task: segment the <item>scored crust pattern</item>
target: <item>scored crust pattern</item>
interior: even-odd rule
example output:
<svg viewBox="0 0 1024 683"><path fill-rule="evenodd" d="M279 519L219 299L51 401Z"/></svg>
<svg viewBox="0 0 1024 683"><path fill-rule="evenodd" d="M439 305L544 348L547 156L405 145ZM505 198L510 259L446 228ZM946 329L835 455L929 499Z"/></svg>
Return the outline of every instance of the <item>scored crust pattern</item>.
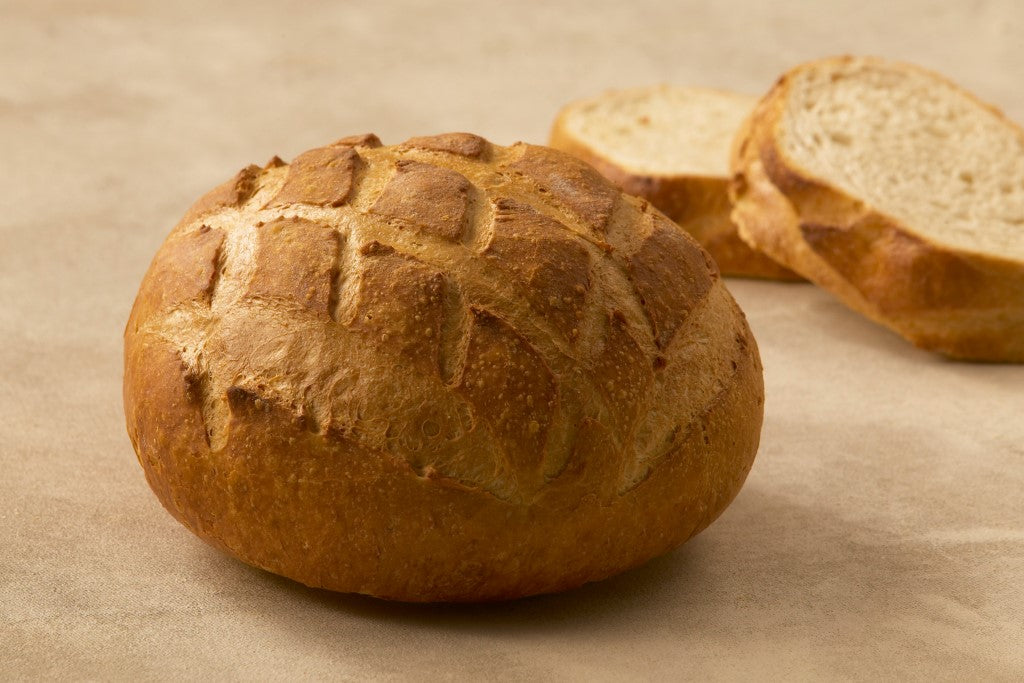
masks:
<svg viewBox="0 0 1024 683"><path fill-rule="evenodd" d="M547 149L521 143L504 149L467 133L415 138L399 146L385 147L373 136L352 137L302 154L289 165L276 158L262 168L251 166L198 202L165 242L145 279L129 323L128 335L158 339L179 354L190 399L199 404L210 450L224 448L240 405L282 408L308 431L398 456L422 476L441 477L506 500L529 500L564 471L579 446L574 432L580 424L600 424L617 494L634 487L729 384L739 357L749 355L749 333L707 254L646 202L622 195L588 166Z"/></svg>

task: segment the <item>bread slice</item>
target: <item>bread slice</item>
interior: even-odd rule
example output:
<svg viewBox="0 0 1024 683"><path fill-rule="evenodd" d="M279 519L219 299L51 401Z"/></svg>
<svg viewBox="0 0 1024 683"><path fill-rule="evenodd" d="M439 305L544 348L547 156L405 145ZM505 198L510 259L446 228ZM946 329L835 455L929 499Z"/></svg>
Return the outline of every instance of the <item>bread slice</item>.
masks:
<svg viewBox="0 0 1024 683"><path fill-rule="evenodd" d="M915 66L871 58L836 57L804 64L785 74L757 106L739 134L732 154L734 218L743 239L836 295L850 307L887 326L920 347L963 359L1024 362L1024 132L998 111L942 77Z"/></svg>
<svg viewBox="0 0 1024 683"><path fill-rule="evenodd" d="M729 149L738 127L756 103L755 97L720 91L663 85L611 92L566 106L555 120L549 145L585 160L626 192L645 198L689 232L710 252L725 275L794 279L800 277L749 247L739 239L729 217L728 182Z"/></svg>

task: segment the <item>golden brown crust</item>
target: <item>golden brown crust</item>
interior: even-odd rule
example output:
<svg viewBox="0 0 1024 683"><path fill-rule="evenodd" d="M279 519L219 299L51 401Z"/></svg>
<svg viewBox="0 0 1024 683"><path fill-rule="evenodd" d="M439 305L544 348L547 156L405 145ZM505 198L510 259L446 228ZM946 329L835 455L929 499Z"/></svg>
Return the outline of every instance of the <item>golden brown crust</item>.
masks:
<svg viewBox="0 0 1024 683"><path fill-rule="evenodd" d="M471 158L480 158L484 156L490 144L483 138L474 134L464 133L450 133L431 136L414 137L403 143L403 147L454 154Z"/></svg>
<svg viewBox="0 0 1024 683"><path fill-rule="evenodd" d="M643 175L632 172L610 161L569 133L564 123L565 111L556 120L551 132L550 145L586 162L624 192L647 200L693 236L714 258L722 274L729 276L798 281L804 279L760 252L753 249L740 239L730 218L731 205L728 196L728 178L687 175Z"/></svg>
<svg viewBox="0 0 1024 683"><path fill-rule="evenodd" d="M981 254L953 251L927 240L908 227L820 180L807 177L777 146L777 128L781 122L790 76L783 76L755 109L742 128L732 153L734 217L741 238L828 290L853 309L895 331L919 347L960 359L1024 362L1024 265ZM852 58L834 58L841 62Z"/></svg>
<svg viewBox="0 0 1024 683"><path fill-rule="evenodd" d="M345 203L351 189L359 157L353 148L345 145L312 149L295 159L288 168L288 174L284 184L272 202L274 207L281 207L299 203L337 207Z"/></svg>
<svg viewBox="0 0 1024 683"><path fill-rule="evenodd" d="M209 304L217 276L217 265L224 239L223 230L214 230L204 225L189 233L174 232L166 240L156 255L138 293L128 325L133 330L137 329L140 322L148 319L158 311L172 309L188 302ZM205 196L199 203L207 201Z"/></svg>
<svg viewBox="0 0 1024 683"><path fill-rule="evenodd" d="M396 162L394 174L370 210L375 214L408 222L433 235L451 241L459 241L463 232L463 224L469 204L470 183L465 177L454 171L411 160L403 159Z"/></svg>
<svg viewBox="0 0 1024 683"><path fill-rule="evenodd" d="M455 385L455 390L467 400L474 414L491 425L496 442L508 459L512 470L518 472L536 472L540 470L550 427L558 412L558 382L537 351L508 324L487 311L472 308L466 355L462 373Z"/></svg>
<svg viewBox="0 0 1024 683"><path fill-rule="evenodd" d="M537 211L530 206L511 199L501 199L496 202L491 237L482 253L483 257L501 269L504 276L521 288L533 314L554 324L554 329L564 341L571 343L578 337L587 295L590 289L590 254L586 247L554 219Z"/></svg>
<svg viewBox="0 0 1024 683"><path fill-rule="evenodd" d="M630 275L642 306L647 313L654 331L655 342L659 349L667 348L694 306L703 300L718 277L717 267L706 252L695 249L673 223L655 213L651 232L643 239L640 247L628 260Z"/></svg>
<svg viewBox="0 0 1024 683"><path fill-rule="evenodd" d="M125 407L129 434L152 489L172 514L198 535L243 560L314 586L413 601L493 600L560 590L617 573L677 546L711 522L737 493L756 453L763 408L760 360L748 328L706 253L667 219L635 199L625 197L577 162L545 149L483 145L487 154L464 154L430 142L383 148L364 135L358 144L334 144L323 154L304 153L300 167L270 164L253 177L245 200L226 197L195 211L172 232L143 283L125 338ZM337 148L352 149L359 172L338 207L337 169L319 160L338 159ZM276 206L290 182L299 201Z"/></svg>
<svg viewBox="0 0 1024 683"><path fill-rule="evenodd" d="M611 186L589 165L548 148L520 143L514 147L522 150L519 158L508 167L534 180L542 193L550 193L555 202L584 220L591 230L597 235L603 235L618 197L618 192Z"/></svg>
<svg viewBox="0 0 1024 683"><path fill-rule="evenodd" d="M330 317L332 288L335 279L340 241L340 235L330 228L301 218L280 218L269 223L255 226L255 248L254 269L246 290L246 296L263 299L278 300L301 306L320 317Z"/></svg>
<svg viewBox="0 0 1024 683"><path fill-rule="evenodd" d="M360 134L344 137L332 143L329 147L337 147L342 146L357 147L374 148L382 146L380 139L374 134L368 133L366 134Z"/></svg>
<svg viewBox="0 0 1024 683"><path fill-rule="evenodd" d="M250 199L256 190L257 182L262 173L262 169L253 164L243 169L233 178L215 188L206 194L191 207L183 219L182 223L190 223L205 214L222 208L239 206ZM276 155L269 164L275 164Z"/></svg>

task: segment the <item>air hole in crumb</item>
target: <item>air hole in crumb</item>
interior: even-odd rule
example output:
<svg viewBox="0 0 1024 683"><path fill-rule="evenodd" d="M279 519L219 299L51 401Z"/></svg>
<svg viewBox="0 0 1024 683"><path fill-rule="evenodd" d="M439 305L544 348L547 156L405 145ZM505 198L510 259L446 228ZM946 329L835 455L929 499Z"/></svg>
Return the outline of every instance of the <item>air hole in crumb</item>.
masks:
<svg viewBox="0 0 1024 683"><path fill-rule="evenodd" d="M736 173L733 177L733 190L737 198L743 195L747 191L748 185L745 175L741 173Z"/></svg>
<svg viewBox="0 0 1024 683"><path fill-rule="evenodd" d="M844 132L838 131L834 131L829 133L830 139L837 144L845 146L852 144L852 137Z"/></svg>
<svg viewBox="0 0 1024 683"><path fill-rule="evenodd" d="M974 181L974 177L972 173L965 171L961 171L959 175L960 180L966 184L971 185Z"/></svg>

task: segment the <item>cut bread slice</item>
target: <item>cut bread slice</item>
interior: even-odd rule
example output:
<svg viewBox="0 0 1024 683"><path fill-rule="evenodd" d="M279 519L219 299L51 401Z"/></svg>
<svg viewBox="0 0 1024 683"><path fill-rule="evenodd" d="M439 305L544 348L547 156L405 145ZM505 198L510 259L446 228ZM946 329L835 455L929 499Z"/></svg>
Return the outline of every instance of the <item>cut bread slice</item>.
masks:
<svg viewBox="0 0 1024 683"><path fill-rule="evenodd" d="M835 57L801 65L784 75L758 105L739 133L732 154L734 219L744 240L836 295L850 307L887 326L920 347L963 359L1024 362L1024 132L999 112L942 77L915 66L870 58Z"/></svg>
<svg viewBox="0 0 1024 683"><path fill-rule="evenodd" d="M567 105L555 120L549 145L587 161L626 192L643 197L687 230L709 251L725 275L793 279L800 279L796 274L748 247L737 235L731 220L728 196L729 150L738 127L757 101L755 97L720 91L661 85L613 92Z"/></svg>

